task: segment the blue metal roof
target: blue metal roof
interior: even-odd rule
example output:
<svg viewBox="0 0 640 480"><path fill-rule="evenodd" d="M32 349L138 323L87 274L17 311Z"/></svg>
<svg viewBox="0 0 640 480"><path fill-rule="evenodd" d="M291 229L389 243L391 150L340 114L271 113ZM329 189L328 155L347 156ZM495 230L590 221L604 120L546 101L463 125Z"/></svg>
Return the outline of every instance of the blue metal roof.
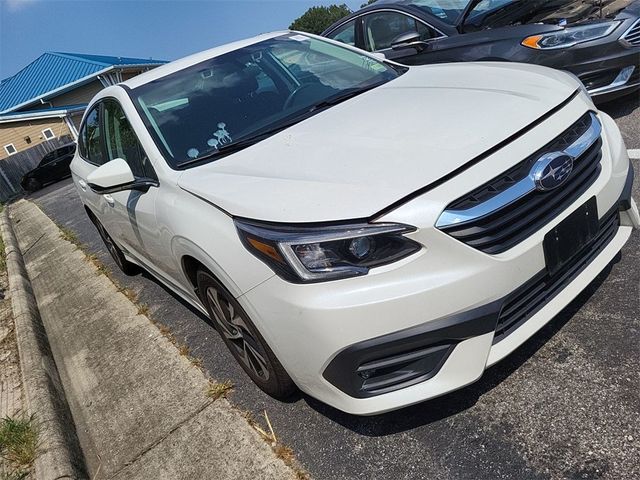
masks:
<svg viewBox="0 0 640 480"><path fill-rule="evenodd" d="M32 99L36 99L47 93L74 83L83 78L97 73L109 67L121 67L129 65L158 65L167 62L149 59L54 52L46 52L15 75L0 81L0 113L10 111Z"/></svg>

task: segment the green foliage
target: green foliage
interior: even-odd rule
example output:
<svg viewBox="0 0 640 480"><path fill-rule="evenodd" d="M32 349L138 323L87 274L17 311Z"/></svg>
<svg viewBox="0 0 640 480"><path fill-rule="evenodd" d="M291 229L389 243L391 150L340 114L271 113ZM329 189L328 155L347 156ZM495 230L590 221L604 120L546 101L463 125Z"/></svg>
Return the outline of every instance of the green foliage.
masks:
<svg viewBox="0 0 640 480"><path fill-rule="evenodd" d="M0 480L15 480L24 478L28 475L37 454L39 430L38 426L35 422L33 417L26 417L22 416L17 418L6 417L0 420Z"/></svg>
<svg viewBox="0 0 640 480"><path fill-rule="evenodd" d="M289 28L295 30L316 34L320 34L332 24L351 13L351 11L347 5L343 4L341 5L319 6L309 8L301 17L293 21Z"/></svg>

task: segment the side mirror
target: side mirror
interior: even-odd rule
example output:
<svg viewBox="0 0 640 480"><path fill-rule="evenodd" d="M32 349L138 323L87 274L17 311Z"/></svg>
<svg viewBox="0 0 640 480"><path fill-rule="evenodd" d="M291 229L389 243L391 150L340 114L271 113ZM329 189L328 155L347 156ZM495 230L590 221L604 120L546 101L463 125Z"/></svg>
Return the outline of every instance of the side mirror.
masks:
<svg viewBox="0 0 640 480"><path fill-rule="evenodd" d="M90 188L95 192L99 194L107 194L127 190L140 190L147 191L150 186L158 186L157 181L146 178L136 178L127 162L123 158L118 158L104 164L88 175L87 182Z"/></svg>
<svg viewBox="0 0 640 480"><path fill-rule="evenodd" d="M410 31L397 36L392 42L391 48L394 50L399 50L409 48L414 48L419 51L423 50L428 46L427 42L420 40L420 34L416 31Z"/></svg>

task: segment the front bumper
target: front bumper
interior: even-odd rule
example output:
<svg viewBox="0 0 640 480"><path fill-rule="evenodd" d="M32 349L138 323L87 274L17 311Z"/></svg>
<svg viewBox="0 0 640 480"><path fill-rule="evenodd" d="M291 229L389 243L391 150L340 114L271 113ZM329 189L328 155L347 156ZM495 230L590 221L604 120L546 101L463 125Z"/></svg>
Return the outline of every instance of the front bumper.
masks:
<svg viewBox="0 0 640 480"><path fill-rule="evenodd" d="M508 355L571 302L615 257L629 237L638 220L637 208L630 196L630 164L620 134L604 134L601 173L592 186L565 211L539 231L508 251L497 255L484 254L433 228L435 219L452 196L444 186L417 198L387 215L383 220L411 223L417 226L416 239L428 248L395 264L377 269L365 277L308 285L295 285L273 277L239 298L288 372L303 391L343 411L363 415L380 413L423 401L460 388L479 379L486 368ZM496 342L496 325L507 301L545 270L542 242L545 234L578 207L595 195L601 223L612 217L615 223L597 249L579 257L585 260L568 273L562 282L546 282L554 286L518 326ZM478 173L493 167L502 168L532 149L527 136L483 162L478 172L470 171L453 180L446 187L466 191L478 182ZM577 100L558 114L553 125L541 124L531 138L557 135L559 122L571 123L584 112L584 104ZM602 116L605 132L614 133L615 125L609 117ZM397 372L404 376L398 384ZM431 218L424 213L435 211Z"/></svg>

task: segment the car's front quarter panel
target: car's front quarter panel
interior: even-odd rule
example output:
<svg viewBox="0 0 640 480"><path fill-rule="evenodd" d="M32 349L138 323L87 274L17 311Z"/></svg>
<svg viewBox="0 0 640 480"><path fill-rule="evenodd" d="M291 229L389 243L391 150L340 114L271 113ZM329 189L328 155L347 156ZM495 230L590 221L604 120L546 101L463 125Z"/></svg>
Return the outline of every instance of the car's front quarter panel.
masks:
<svg viewBox="0 0 640 480"><path fill-rule="evenodd" d="M232 217L215 206L175 185L171 191L160 196L156 205L162 244L170 245L171 256L174 263L173 274L183 282L193 292L194 287L186 275L184 260L187 256L195 259L219 279L236 298L274 275L273 271L245 249L241 242Z"/></svg>

